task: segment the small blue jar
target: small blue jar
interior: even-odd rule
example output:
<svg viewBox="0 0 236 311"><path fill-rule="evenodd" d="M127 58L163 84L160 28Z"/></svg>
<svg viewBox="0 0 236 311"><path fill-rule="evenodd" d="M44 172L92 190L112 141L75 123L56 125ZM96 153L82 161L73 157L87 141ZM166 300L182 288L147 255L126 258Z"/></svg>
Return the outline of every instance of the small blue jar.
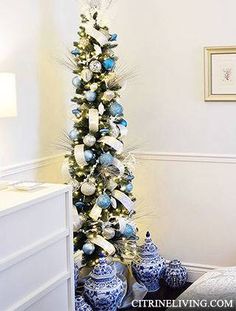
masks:
<svg viewBox="0 0 236 311"><path fill-rule="evenodd" d="M122 301L126 293L127 289L127 283L123 281L116 275L116 271L114 267L108 263L106 257L100 257L98 263L90 274L90 277L86 281L84 287L84 295L85 297L92 307L93 310L100 311L116 311L118 307L120 307Z"/></svg>
<svg viewBox="0 0 236 311"><path fill-rule="evenodd" d="M170 261L170 262L168 266L165 271L164 278L165 281L169 287L174 288L180 288L184 286L187 281L188 277L187 271L185 267L180 264L182 263L178 260L177 259Z"/></svg>
<svg viewBox="0 0 236 311"><path fill-rule="evenodd" d="M153 292L158 291L160 287L159 280L163 275L166 265L164 258L159 255L157 246L152 242L151 236L149 232L147 232L145 242L139 249L139 253L134 260L132 264L132 270L134 275L138 282L146 286L148 292Z"/></svg>

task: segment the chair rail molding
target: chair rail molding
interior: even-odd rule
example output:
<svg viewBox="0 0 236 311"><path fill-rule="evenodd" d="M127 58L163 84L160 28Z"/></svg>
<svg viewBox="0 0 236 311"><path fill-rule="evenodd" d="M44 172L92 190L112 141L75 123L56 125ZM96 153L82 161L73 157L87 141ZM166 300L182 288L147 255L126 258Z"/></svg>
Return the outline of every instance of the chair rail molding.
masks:
<svg viewBox="0 0 236 311"><path fill-rule="evenodd" d="M232 164L236 164L236 154L218 154L196 153L188 153L166 152L144 151L136 151L132 154L139 160L163 161L184 162L200 162L215 163Z"/></svg>
<svg viewBox="0 0 236 311"><path fill-rule="evenodd" d="M12 165L4 167L0 167L0 178L17 174L27 171L29 171L37 169L41 167L48 166L53 164L62 160L63 156L63 154L58 154L52 156L44 157L25 162Z"/></svg>

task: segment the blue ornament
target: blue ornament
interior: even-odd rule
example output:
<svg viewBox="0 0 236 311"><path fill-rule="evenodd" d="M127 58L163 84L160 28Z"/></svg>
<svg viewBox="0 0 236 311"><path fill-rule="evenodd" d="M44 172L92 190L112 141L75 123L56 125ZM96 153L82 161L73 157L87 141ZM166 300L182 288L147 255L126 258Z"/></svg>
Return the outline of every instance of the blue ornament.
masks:
<svg viewBox="0 0 236 311"><path fill-rule="evenodd" d="M134 236L134 228L130 225L128 224L127 223L124 231L123 234L126 238L130 238L133 234Z"/></svg>
<svg viewBox="0 0 236 311"><path fill-rule="evenodd" d="M74 87L79 88L81 85L81 80L79 76L75 76L72 80L72 85L73 83Z"/></svg>
<svg viewBox="0 0 236 311"><path fill-rule="evenodd" d="M122 105L116 102L115 102L111 104L109 110L110 114L114 117L117 116L121 116L123 113L123 109Z"/></svg>
<svg viewBox="0 0 236 311"><path fill-rule="evenodd" d="M110 71L114 69L115 65L115 60L113 58L109 58L103 61L103 66L106 70Z"/></svg>
<svg viewBox="0 0 236 311"><path fill-rule="evenodd" d="M73 109L72 112L75 116L79 116L80 115L80 111L77 107L77 109Z"/></svg>
<svg viewBox="0 0 236 311"><path fill-rule="evenodd" d="M97 96L95 92L91 91L87 91L89 92L86 92L85 96L87 100L87 101L91 102L95 101L96 97Z"/></svg>
<svg viewBox="0 0 236 311"><path fill-rule="evenodd" d="M131 192L133 190L133 186L132 183L128 183L130 184L127 184L125 190L126 188L126 192Z"/></svg>
<svg viewBox="0 0 236 311"><path fill-rule="evenodd" d="M83 251L86 255L90 255L94 252L95 248L94 244L93 244L89 242L85 243L87 244L84 244L82 249Z"/></svg>
<svg viewBox="0 0 236 311"><path fill-rule="evenodd" d="M112 165L113 161L113 156L109 153L105 153L103 154L99 157L99 161L101 165L106 166Z"/></svg>
<svg viewBox="0 0 236 311"><path fill-rule="evenodd" d="M106 128L102 128L104 129L100 129L100 131L101 135L105 135L109 133L110 130Z"/></svg>
<svg viewBox="0 0 236 311"><path fill-rule="evenodd" d="M85 158L86 162L88 162L92 160L94 156L94 153L90 150L85 150L84 153Z"/></svg>
<svg viewBox="0 0 236 311"><path fill-rule="evenodd" d="M100 195L97 199L97 202L96 202L98 206L104 209L106 209L110 206L111 202L111 201L110 197L106 194L102 194L104 195Z"/></svg>
<svg viewBox="0 0 236 311"><path fill-rule="evenodd" d="M116 41L118 36L117 34L112 34L109 40L112 41Z"/></svg>
<svg viewBox="0 0 236 311"><path fill-rule="evenodd" d="M79 214L81 211L82 210L86 207L86 204L83 202L79 201L74 204Z"/></svg>
<svg viewBox="0 0 236 311"><path fill-rule="evenodd" d="M123 120L120 120L119 124L124 126L127 127L128 123L126 120L122 119Z"/></svg>
<svg viewBox="0 0 236 311"><path fill-rule="evenodd" d="M130 174L129 174L125 176L126 180L130 181L134 179L134 175Z"/></svg>
<svg viewBox="0 0 236 311"><path fill-rule="evenodd" d="M77 140L79 135L79 131L78 130L74 128L74 129L70 131L69 136L70 139L73 140Z"/></svg>
<svg viewBox="0 0 236 311"><path fill-rule="evenodd" d="M75 49L71 51L71 54L75 56L78 56L80 54L80 50L77 48L75 48Z"/></svg>

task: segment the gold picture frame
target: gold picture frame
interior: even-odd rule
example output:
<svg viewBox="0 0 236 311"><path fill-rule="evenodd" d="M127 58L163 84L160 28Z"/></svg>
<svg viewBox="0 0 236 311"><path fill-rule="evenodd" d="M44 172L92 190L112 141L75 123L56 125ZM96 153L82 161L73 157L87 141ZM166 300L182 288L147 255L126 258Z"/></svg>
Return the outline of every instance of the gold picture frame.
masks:
<svg viewBox="0 0 236 311"><path fill-rule="evenodd" d="M205 95L204 97L205 101L235 101L236 103L236 46L231 46L227 47L204 47L205 67Z"/></svg>

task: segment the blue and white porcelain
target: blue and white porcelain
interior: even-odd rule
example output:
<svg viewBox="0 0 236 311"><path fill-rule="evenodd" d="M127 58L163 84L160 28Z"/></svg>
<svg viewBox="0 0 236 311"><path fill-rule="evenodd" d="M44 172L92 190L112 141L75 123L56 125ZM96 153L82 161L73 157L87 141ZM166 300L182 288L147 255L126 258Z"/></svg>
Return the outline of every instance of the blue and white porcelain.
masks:
<svg viewBox="0 0 236 311"><path fill-rule="evenodd" d="M77 296L75 299L75 311L93 311L93 310L90 305L86 303L86 302L82 296Z"/></svg>
<svg viewBox="0 0 236 311"><path fill-rule="evenodd" d="M90 277L85 281L84 290L84 295L85 297L92 307L93 310L100 311L116 311L121 304L124 297L126 293L127 288L127 284L122 281L116 274L116 270L112 265L108 264L106 257L100 257L98 263L90 274Z"/></svg>
<svg viewBox="0 0 236 311"><path fill-rule="evenodd" d="M147 232L145 242L139 249L139 253L134 260L132 264L132 270L134 275L139 283L141 283L146 286L148 292L154 292L159 290L160 286L159 281L163 274L166 266L165 259L159 255L158 249L156 245L152 242L151 236L149 232Z"/></svg>
<svg viewBox="0 0 236 311"><path fill-rule="evenodd" d="M182 263L178 260L177 259L170 261L170 262L168 266L165 271L164 277L165 281L169 287L174 288L179 288L183 287L187 280L188 276L187 271L185 267L180 264Z"/></svg>

